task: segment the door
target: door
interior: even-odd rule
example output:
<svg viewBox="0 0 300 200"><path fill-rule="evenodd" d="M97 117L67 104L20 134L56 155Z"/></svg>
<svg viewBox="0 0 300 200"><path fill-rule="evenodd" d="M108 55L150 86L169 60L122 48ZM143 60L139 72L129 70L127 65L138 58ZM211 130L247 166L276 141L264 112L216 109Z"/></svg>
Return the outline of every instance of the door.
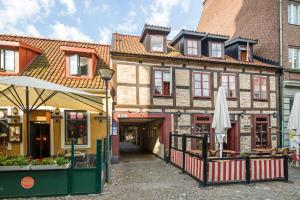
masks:
<svg viewBox="0 0 300 200"><path fill-rule="evenodd" d="M42 158L49 157L50 155L50 125L45 123L36 122L32 122L30 123L31 143L31 156L34 158Z"/></svg>
<svg viewBox="0 0 300 200"><path fill-rule="evenodd" d="M237 124L232 122L231 127L227 132L227 143L224 143L224 149L234 151L238 151L239 142L237 141L239 141L239 137L238 133Z"/></svg>
<svg viewBox="0 0 300 200"><path fill-rule="evenodd" d="M269 116L267 115L258 115L254 117L254 140L253 147L256 148L267 148L271 147L270 137L269 124Z"/></svg>

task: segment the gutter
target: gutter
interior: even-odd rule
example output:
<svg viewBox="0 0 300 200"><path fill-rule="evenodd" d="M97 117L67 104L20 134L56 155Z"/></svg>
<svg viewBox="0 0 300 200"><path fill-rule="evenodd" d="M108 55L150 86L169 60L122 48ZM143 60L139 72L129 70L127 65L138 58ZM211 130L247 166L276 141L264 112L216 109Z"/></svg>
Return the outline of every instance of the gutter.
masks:
<svg viewBox="0 0 300 200"><path fill-rule="evenodd" d="M278 92L279 106L278 104L279 119L278 117L279 122L280 130L279 134L280 136L279 146L282 147L284 143L284 133L283 114L283 84L284 80L283 73L283 32L282 5L282 0L279 0L279 17L280 25L279 29L280 37L279 39L280 43L280 69L281 69L278 75Z"/></svg>

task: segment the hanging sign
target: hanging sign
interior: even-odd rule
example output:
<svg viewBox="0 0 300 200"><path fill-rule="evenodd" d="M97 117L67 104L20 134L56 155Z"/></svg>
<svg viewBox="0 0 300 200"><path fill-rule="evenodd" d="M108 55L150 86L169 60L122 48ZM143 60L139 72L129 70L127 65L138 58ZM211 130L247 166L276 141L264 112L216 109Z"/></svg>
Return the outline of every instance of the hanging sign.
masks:
<svg viewBox="0 0 300 200"><path fill-rule="evenodd" d="M33 178L29 176L24 177L22 178L20 183L23 188L28 189L32 188L34 186L35 182Z"/></svg>
<svg viewBox="0 0 300 200"><path fill-rule="evenodd" d="M117 132L118 126L116 121L113 121L112 124L112 135L117 135Z"/></svg>

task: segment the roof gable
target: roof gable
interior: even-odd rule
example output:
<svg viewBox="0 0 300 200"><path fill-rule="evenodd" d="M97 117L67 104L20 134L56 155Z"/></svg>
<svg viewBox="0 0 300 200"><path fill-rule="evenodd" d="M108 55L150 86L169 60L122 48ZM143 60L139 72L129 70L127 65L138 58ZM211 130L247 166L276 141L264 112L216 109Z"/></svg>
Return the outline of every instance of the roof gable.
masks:
<svg viewBox="0 0 300 200"><path fill-rule="evenodd" d="M67 77L65 75L65 52L59 47L64 46L78 48L82 48L95 49L96 53L100 56L97 64L97 68L102 67L109 67L109 58L110 45L104 45L89 43L58 40L28 37L8 35L0 35L0 41L17 42L25 43L39 49L43 52L30 64L27 69L20 74L48 81L70 87L90 89L103 89L103 82L99 74L97 72L92 79L82 79Z"/></svg>

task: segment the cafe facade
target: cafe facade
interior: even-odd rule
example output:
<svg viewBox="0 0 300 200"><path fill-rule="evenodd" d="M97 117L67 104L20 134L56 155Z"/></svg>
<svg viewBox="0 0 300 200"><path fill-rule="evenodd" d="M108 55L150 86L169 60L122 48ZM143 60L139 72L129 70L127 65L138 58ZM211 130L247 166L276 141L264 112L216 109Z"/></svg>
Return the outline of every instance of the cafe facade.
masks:
<svg viewBox="0 0 300 200"><path fill-rule="evenodd" d="M109 46L97 44L89 43L37 38L6 35L0 35L0 47L1 55L0 76L27 76L92 93L102 95L105 99L105 87L98 72L99 67L109 67ZM79 109L69 109L68 107L50 106L46 102L35 110L30 112L29 119L30 123L30 141L28 141L26 123L26 115L18 106L0 107L0 150L1 154L10 156L23 155L30 155L36 158L42 158L66 153L70 148L72 138L76 139L75 144L75 149L90 154L95 154L96 150L96 140L106 136L106 115L102 107L96 108L100 111L91 111ZM47 98L43 94L39 93L40 99Z"/></svg>
<svg viewBox="0 0 300 200"><path fill-rule="evenodd" d="M278 98L279 82L279 68L266 60L258 59L254 55L253 50L258 40L238 37L230 40L228 36L186 30L182 30L171 40L166 39L172 28L155 26L145 24L141 35L137 36L114 33L112 38L111 59L111 67L115 72L112 85L114 93L113 120L113 129L118 130L112 137L113 159L117 162L120 156L120 144L124 139L123 132L127 134L129 125L131 131L139 138L135 142L151 152L162 158L168 157L169 136L170 132L181 134L192 134L199 135L208 134L209 149L216 149L217 145L211 125L213 116L217 91L220 85L224 85L226 89L229 110L232 128L228 132L227 143L223 144L225 149L241 152L250 152L252 148L266 148L277 147L279 143Z"/></svg>

